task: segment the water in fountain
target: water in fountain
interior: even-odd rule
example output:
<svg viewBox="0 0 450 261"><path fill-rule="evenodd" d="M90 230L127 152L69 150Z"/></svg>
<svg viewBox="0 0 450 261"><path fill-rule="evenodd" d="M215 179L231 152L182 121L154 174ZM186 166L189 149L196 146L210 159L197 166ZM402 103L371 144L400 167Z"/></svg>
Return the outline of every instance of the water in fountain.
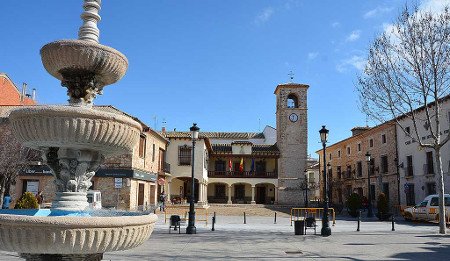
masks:
<svg viewBox="0 0 450 261"><path fill-rule="evenodd" d="M52 169L55 178L56 196L51 209L43 210L8 210L0 212L0 250L18 252L28 260L99 260L104 252L128 249L140 245L150 236L157 218L154 214L146 213L111 211L92 211L87 209L88 205L86 195L87 190L91 185L91 179L106 156L131 152L137 143L141 130L141 125L129 117L97 110L91 106L96 96L102 93L104 87L121 79L125 74L128 64L127 58L115 49L99 44L99 31L97 27L101 0L84 0L83 24L80 28L78 40L61 40L50 43L42 47L41 56L44 67L53 76L61 81L62 86L66 87L70 105L62 106L39 106L23 107L10 112L10 121L16 138L25 146L42 151L45 163Z"/></svg>

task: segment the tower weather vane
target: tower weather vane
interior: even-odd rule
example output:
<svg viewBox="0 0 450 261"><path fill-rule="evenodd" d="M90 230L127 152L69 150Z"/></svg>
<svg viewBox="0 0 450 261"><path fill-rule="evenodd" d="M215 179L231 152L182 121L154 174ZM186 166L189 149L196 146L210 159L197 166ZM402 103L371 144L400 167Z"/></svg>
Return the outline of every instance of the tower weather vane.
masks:
<svg viewBox="0 0 450 261"><path fill-rule="evenodd" d="M291 70L288 75L290 78L290 82L292 83L294 78L294 74L295 75Z"/></svg>

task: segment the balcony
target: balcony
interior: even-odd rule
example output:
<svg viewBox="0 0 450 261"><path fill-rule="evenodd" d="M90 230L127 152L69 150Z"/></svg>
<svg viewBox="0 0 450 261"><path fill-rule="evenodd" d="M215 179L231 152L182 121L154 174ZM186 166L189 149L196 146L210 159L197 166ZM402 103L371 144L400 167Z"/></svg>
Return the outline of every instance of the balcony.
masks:
<svg viewBox="0 0 450 261"><path fill-rule="evenodd" d="M170 174L170 164L166 162L164 162L162 168L161 166L161 162L159 166L159 171L157 171L161 174L168 173Z"/></svg>
<svg viewBox="0 0 450 261"><path fill-rule="evenodd" d="M208 177L211 178L278 178L277 172L261 172L241 171L208 171Z"/></svg>

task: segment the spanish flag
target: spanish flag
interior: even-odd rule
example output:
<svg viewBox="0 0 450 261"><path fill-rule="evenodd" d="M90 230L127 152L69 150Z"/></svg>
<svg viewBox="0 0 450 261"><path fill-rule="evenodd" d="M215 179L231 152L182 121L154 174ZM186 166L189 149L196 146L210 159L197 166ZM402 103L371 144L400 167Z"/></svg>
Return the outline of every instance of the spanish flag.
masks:
<svg viewBox="0 0 450 261"><path fill-rule="evenodd" d="M242 157L240 163L239 167L239 171L242 172L244 171L244 162Z"/></svg>
<svg viewBox="0 0 450 261"><path fill-rule="evenodd" d="M233 170L231 157L229 160L229 165L228 163L229 167L229 171L232 172Z"/></svg>

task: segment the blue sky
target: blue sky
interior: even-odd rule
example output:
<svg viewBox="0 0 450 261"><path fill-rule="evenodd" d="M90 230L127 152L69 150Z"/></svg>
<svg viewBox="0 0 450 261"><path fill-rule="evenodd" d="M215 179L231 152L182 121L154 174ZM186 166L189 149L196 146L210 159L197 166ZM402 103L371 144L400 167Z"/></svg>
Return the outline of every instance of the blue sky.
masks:
<svg viewBox="0 0 450 261"><path fill-rule="evenodd" d="M275 126L275 96L273 92L277 84L288 82L291 69L295 74L294 82L310 84L308 100L309 154L320 148L318 130L325 124L330 131L329 140L333 143L348 137L352 127L366 125L365 117L358 109L355 88L356 77L362 68L370 43L388 24L393 22L405 4L405 0L375 1L346 0L298 1L265 0L227 1L220 0L164 1L129 0L125 1L103 1L100 13L102 20L99 25L101 35L100 42L124 53L129 58L129 68L125 77L119 82L104 89L104 94L96 99L96 104L110 104L139 118L150 126L160 129L164 119L168 129L187 130L196 121L202 131L261 131L265 125ZM39 50L46 43L60 39L76 38L80 23L82 0L40 0L28 1L2 0L0 22L2 37L0 44L0 71L7 73L19 87L23 81L31 88L36 88L38 101L42 104L65 104L67 99L66 91L55 78L47 74L40 61ZM434 8L447 0L426 0L417 2L423 7Z"/></svg>

